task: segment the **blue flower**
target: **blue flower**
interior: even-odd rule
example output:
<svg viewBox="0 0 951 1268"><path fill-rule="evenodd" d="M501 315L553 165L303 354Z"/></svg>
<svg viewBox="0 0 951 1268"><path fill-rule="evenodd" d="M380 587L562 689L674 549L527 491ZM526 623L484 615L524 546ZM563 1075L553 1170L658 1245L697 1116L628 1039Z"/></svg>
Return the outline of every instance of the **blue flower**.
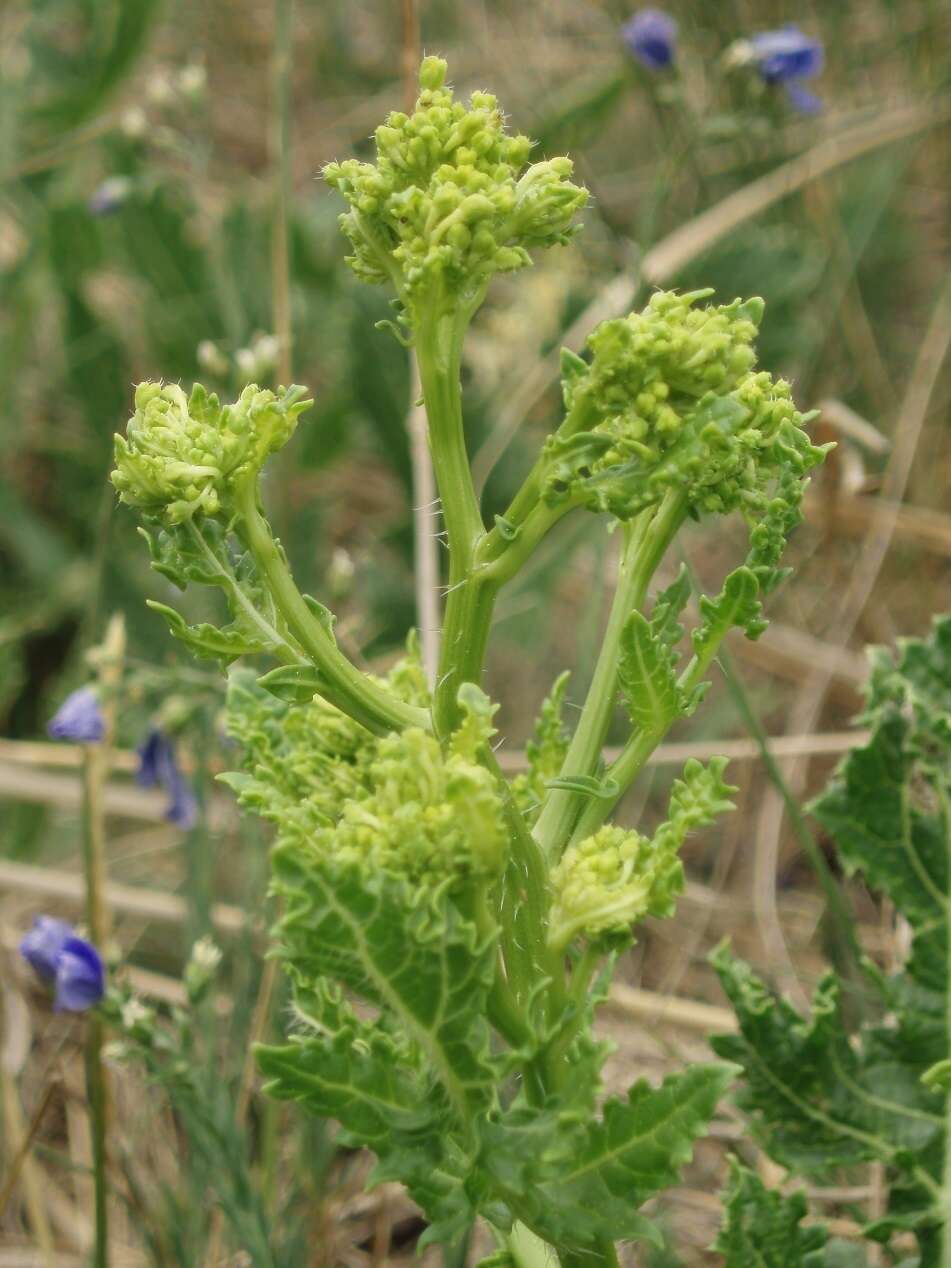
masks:
<svg viewBox="0 0 951 1268"><path fill-rule="evenodd" d="M198 805L192 789L178 767L175 756L174 745L170 738L158 728L152 728L138 750L139 766L137 777L139 784L144 787L162 786L170 797L165 819L188 831L195 826L198 816Z"/></svg>
<svg viewBox="0 0 951 1268"><path fill-rule="evenodd" d="M92 944L77 936L70 936L64 943L58 959L55 978L54 1010L59 1011L85 1011L100 1001L105 991L105 971L100 955Z"/></svg>
<svg viewBox="0 0 951 1268"><path fill-rule="evenodd" d="M621 38L632 54L648 69L657 70L669 67L675 59L676 47L677 24L673 18L661 10L649 8L637 11L621 28Z"/></svg>
<svg viewBox="0 0 951 1268"><path fill-rule="evenodd" d="M758 71L765 84L784 85L792 106L804 113L814 113L822 108L820 100L801 86L801 81L813 78L821 72L824 64L824 50L821 41L808 37L794 25L790 24L783 28L753 35L748 43Z"/></svg>
<svg viewBox="0 0 951 1268"><path fill-rule="evenodd" d="M67 922L50 916L40 915L35 918L31 929L20 942L19 951L39 976L47 982L52 982L55 978L60 955L67 940L74 936L74 928Z"/></svg>
<svg viewBox="0 0 951 1268"><path fill-rule="evenodd" d="M19 951L43 981L54 986L54 1008L58 1011L85 1011L100 1001L105 991L105 970L99 953L92 944L77 936L69 923L50 916L35 917L33 927L20 942Z"/></svg>
<svg viewBox="0 0 951 1268"><path fill-rule="evenodd" d="M98 743L104 738L105 724L99 708L98 694L94 688L87 686L74 691L68 696L47 725L47 733L51 738L86 743Z"/></svg>

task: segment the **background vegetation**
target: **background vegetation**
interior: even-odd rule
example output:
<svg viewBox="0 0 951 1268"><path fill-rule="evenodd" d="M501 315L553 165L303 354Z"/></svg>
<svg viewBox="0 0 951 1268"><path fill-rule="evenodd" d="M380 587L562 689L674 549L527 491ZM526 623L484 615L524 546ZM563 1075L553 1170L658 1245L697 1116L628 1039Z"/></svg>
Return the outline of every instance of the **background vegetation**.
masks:
<svg viewBox="0 0 951 1268"><path fill-rule="evenodd" d="M410 1258L421 1223L398 1191L361 1195L367 1164L287 1108L260 1103L244 1056L249 1033L264 1034L283 1001L261 989L266 844L209 782L220 765L218 678L177 652L143 599L165 597L130 515L117 509L108 479L112 433L125 426L134 381L159 377L234 390L250 379L307 383L316 400L268 493L302 586L335 606L349 651L383 667L415 621L411 375L406 351L372 324L388 315L385 297L356 282L345 265L336 198L316 177L323 162L366 151L372 127L402 100L418 44L447 56L457 88L489 87L545 156L570 151L594 196L583 236L529 272L495 284L467 350L467 427L489 514L501 508L557 410L556 350L661 285L765 297L764 365L793 380L800 408L822 407L821 438L838 440L790 552L797 574L772 605L773 624L761 644L737 643L691 751L732 753L740 811L690 848L690 884L673 934L659 926L636 950L607 1014L618 1070L654 1072L704 1048L704 1032L733 1025L704 957L723 934L798 1000L808 992L829 949L821 896L802 850L804 822L788 814L754 737L761 729L795 797L821 786L859 702L863 645L925 632L932 613L949 608L951 248L951 9L945 0L865 0L792 6L760 0L669 6L680 24L676 69L654 74L635 61L618 34L631 9L612 0L521 4L316 0L8 0L0 9L0 727L0 985L3 1001L0 1265L80 1263L90 1235L79 1025L48 1013L8 955L35 910L75 915L79 896L79 784L71 750L40 743L45 722L68 691L86 680L109 615L123 612L132 687L120 704L115 768L106 790L113 935L140 989L167 1010L182 1002L180 972L193 938L212 930L226 952L219 989L189 1025L190 1063L115 1073L111 1166L116 1264L391 1264ZM500 612L487 688L501 702L511 764L551 679L575 654L592 663L615 557L600 523L571 521ZM708 1264L727 1149L754 1156L728 1106L667 1213L678 1263ZM821 114L804 116L746 65L734 41L792 20L825 44ZM162 796L133 787L134 748L152 719L177 734L205 810L189 833L164 822ZM852 889L865 948L884 963L901 954L902 930L887 909ZM869 1170L818 1199L841 1235L879 1199ZM696 573L721 575L740 540L710 539L699 526L687 546ZM661 797L683 744L662 749L651 794Z"/></svg>

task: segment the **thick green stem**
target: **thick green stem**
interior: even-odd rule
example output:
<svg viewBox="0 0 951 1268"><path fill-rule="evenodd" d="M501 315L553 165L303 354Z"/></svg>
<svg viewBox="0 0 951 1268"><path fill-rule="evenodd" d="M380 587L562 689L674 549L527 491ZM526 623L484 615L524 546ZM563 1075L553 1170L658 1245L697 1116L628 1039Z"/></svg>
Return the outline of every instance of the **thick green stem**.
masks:
<svg viewBox="0 0 951 1268"><path fill-rule="evenodd" d="M580 719L562 766L561 778L593 775L597 767L615 701L620 640L624 625L631 611L643 605L652 576L684 517L683 494L670 492L658 508L645 510L633 524L625 528L626 539L620 565L618 582L607 627L591 684ZM586 794L571 789L555 788L549 792L535 828L535 836L549 860L556 858L569 838Z"/></svg>
<svg viewBox="0 0 951 1268"><path fill-rule="evenodd" d="M481 581L474 568L476 547L485 534L471 476L463 425L460 378L462 342L468 319L468 313L453 316L439 316L419 322L416 331L417 362L428 421L430 446L449 548L449 581L433 710L436 733L445 737L458 722L458 688L464 681L479 681L498 584L487 578Z"/></svg>
<svg viewBox="0 0 951 1268"><path fill-rule="evenodd" d="M430 721L426 710L406 704L375 684L347 660L306 602L294 582L285 558L258 507L256 486L249 483L239 492L238 505L244 520L239 528L270 591L274 601L291 631L324 679L321 695L375 733L382 734L412 726L429 727Z"/></svg>

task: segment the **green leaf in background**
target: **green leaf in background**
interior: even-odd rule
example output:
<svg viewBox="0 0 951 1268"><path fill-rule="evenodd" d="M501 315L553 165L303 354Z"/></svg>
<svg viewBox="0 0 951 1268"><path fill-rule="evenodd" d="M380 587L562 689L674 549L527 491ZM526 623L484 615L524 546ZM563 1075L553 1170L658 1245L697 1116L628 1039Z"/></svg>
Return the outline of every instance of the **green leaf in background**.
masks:
<svg viewBox="0 0 951 1268"><path fill-rule="evenodd" d="M802 1228L802 1221L808 1210L805 1193L797 1192L788 1196L769 1190L753 1172L731 1158L729 1187L723 1195L724 1221L713 1248L724 1257L724 1268L822 1268L827 1262L824 1249L829 1233L822 1227Z"/></svg>
<svg viewBox="0 0 951 1268"><path fill-rule="evenodd" d="M40 71L56 71L45 78L55 85L55 90L31 105L26 117L33 145L49 144L61 132L73 129L84 122L105 104L134 66L145 45L151 22L159 9L159 0L99 0L94 6L60 5L43 5L45 22L36 22L35 29L29 32L31 49ZM79 28L79 39L73 34L74 53L67 58L60 53L61 43L49 40L50 31L44 28L51 17L65 19ZM77 7L87 9L77 23Z"/></svg>
<svg viewBox="0 0 951 1268"><path fill-rule="evenodd" d="M886 894L912 929L912 948L906 964L890 978L870 965L868 974L881 999L882 1020L866 1022L852 1035L843 1021L837 981L828 974L817 988L808 1022L787 1002L774 996L749 968L720 948L713 962L737 1014L741 1034L713 1040L717 1053L743 1066L747 1084L740 1097L759 1139L774 1158L797 1172L829 1179L839 1166L873 1159L887 1164L890 1184L888 1213L866 1229L866 1235L885 1242L898 1230L914 1232L924 1266L947 1262L951 1244L947 1118L951 1091L943 1074L951 1049L949 950L951 803L951 735L947 706L951 685L951 617L937 619L927 640L901 640L896 656L875 651L863 720L871 731L871 739L848 754L828 787L810 808L833 838L848 872L861 874L870 887Z"/></svg>

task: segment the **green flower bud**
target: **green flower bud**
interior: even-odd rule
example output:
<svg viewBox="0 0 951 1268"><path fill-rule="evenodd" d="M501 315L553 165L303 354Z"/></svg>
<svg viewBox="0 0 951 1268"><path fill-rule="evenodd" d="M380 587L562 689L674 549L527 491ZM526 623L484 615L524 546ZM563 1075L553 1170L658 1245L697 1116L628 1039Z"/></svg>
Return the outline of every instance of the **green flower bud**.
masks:
<svg viewBox="0 0 951 1268"><path fill-rule="evenodd" d="M665 898L682 887L682 869L678 859L668 860L662 874L657 874L656 861L651 859L651 842L639 834L613 826L604 826L591 836L568 848L552 872L551 880L555 896L551 912L549 941L559 951L581 933L591 938L604 933L623 933L660 903L662 892Z"/></svg>
<svg viewBox="0 0 951 1268"><path fill-rule="evenodd" d="M606 826L574 845L570 845L552 871L551 882L554 895L548 940L555 950L563 950L574 938L626 933L632 924L646 916L666 917L672 914L675 898L683 890L683 869L677 853L691 830L714 821L717 815L733 807L728 795L735 791L722 780L726 759L715 758L705 767L694 759L685 764L683 779L673 782L667 820L650 839L615 826Z"/></svg>
<svg viewBox="0 0 951 1268"><path fill-rule="evenodd" d="M246 772L222 777L237 793L240 801L277 825L278 841L318 862L357 864L372 871L385 870L427 888L463 884L471 877L497 877L506 863L508 838L500 796L494 776L480 762L480 752L493 736L493 706L475 684L464 684L458 696L463 718L444 751L433 736L415 727L379 739L317 696L309 703L297 706L272 695L248 675L234 674L228 696L228 730L244 747ZM389 673L387 684L400 698L425 703L427 691L416 648L410 645L409 656Z"/></svg>
<svg viewBox="0 0 951 1268"><path fill-rule="evenodd" d="M472 94L468 109L445 86L446 63L427 56L420 69L420 95L412 115L394 111L376 133L376 164L349 160L327 166L323 174L351 206L340 222L355 250L350 262L359 277L372 282L392 281L407 304L440 290L478 294L493 273L520 269L530 262L526 248L566 242L574 231L573 218L587 200L587 192L571 183L572 164L563 157L525 167L532 143L524 136L508 136L495 96L479 92Z"/></svg>
<svg viewBox="0 0 951 1268"><path fill-rule="evenodd" d="M662 291L654 295L642 312L602 323L588 339L593 358L584 371L571 362L564 384L565 400L588 430L551 437L547 448L551 461L544 492L551 503L570 495L595 510L605 510L626 519L661 499L670 488L686 491L690 507L697 512L726 513L739 508L750 519L763 515L781 474L792 469L801 478L822 459L825 450L811 445L803 428L805 420L795 408L788 384L756 370L754 342L764 305L759 298L706 307L694 307L710 291L682 295Z"/></svg>
<svg viewBox="0 0 951 1268"><path fill-rule="evenodd" d="M115 469L110 476L122 501L170 523L179 523L197 514L212 516L228 510L234 488L240 481L256 478L268 455L282 447L294 432L299 415L313 402L304 399L307 390L296 386L274 393L250 384L234 404L221 406L218 397L196 384L188 398L180 386L146 382L136 387L135 412L128 425L126 436L115 436Z"/></svg>

